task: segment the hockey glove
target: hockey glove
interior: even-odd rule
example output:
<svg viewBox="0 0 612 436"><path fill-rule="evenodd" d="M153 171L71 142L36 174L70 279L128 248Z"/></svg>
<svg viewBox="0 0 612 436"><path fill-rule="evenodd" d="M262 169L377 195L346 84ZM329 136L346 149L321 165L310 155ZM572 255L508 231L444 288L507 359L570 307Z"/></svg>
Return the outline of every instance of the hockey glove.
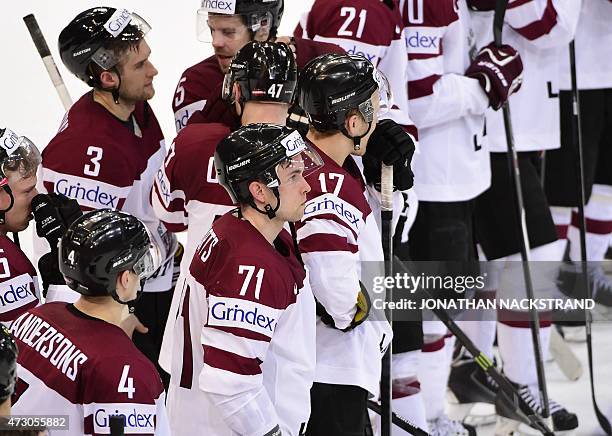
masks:
<svg viewBox="0 0 612 436"><path fill-rule="evenodd" d="M496 0L467 0L468 7L472 10L477 11L493 11L495 8L496 4Z"/></svg>
<svg viewBox="0 0 612 436"><path fill-rule="evenodd" d="M347 332L353 329L365 321L369 315L371 306L371 301L367 290L360 281L360 290L357 297L356 306L357 310L350 325L341 331ZM322 304L317 301L316 304L316 312L323 323L334 328L337 328L332 317L326 310Z"/></svg>
<svg viewBox="0 0 612 436"><path fill-rule="evenodd" d="M38 236L46 239L51 247L51 250L57 252L57 248L58 242L72 222L82 215L80 207L77 201L60 194L50 193L52 194L39 194L34 197L31 204L32 211L36 222L36 231Z"/></svg>
<svg viewBox="0 0 612 436"><path fill-rule="evenodd" d="M499 49L492 43L481 50L465 73L466 76L477 79L487 95L489 99L490 105L494 110L500 109L507 101L511 95L520 89L522 82L523 63L519 54L515 49L508 45L504 45Z"/></svg>
<svg viewBox="0 0 612 436"><path fill-rule="evenodd" d="M310 124L306 113L301 107L295 104L290 107L286 121L286 126L291 129L297 130L304 139L308 133Z"/></svg>
<svg viewBox="0 0 612 436"><path fill-rule="evenodd" d="M43 296L47 296L47 291L50 285L64 285L65 281L64 278L59 269L59 257L57 249L55 249L50 252L43 255L38 262L38 268L41 277L43 288Z"/></svg>
<svg viewBox="0 0 612 436"><path fill-rule="evenodd" d="M408 190L413 186L414 178L411 168L411 163L415 149L414 140L400 125L393 121L388 119L379 121L374 131L369 139L365 154L361 160L364 166L364 175L367 183L374 186L380 192L381 170L382 163L389 165L393 165L394 173L394 190Z"/></svg>

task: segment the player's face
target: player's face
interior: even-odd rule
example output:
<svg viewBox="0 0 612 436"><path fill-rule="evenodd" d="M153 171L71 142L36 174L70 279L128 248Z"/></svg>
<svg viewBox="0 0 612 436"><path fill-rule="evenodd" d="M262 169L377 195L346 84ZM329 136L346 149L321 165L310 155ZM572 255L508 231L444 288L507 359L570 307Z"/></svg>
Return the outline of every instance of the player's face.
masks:
<svg viewBox="0 0 612 436"><path fill-rule="evenodd" d="M31 209L31 204L32 200L38 193L36 189L36 185L37 179L35 175L27 178L21 177L16 173L9 175L9 182L14 198L14 203L12 207L6 214L6 220L5 227L7 231L17 232L25 230L28 226L29 222L33 217Z"/></svg>
<svg viewBox="0 0 612 436"><path fill-rule="evenodd" d="M208 25L210 29L214 51L221 69L223 73L227 73L229 69L232 59L241 48L250 41L251 37L250 33L244 24L241 17L237 15L217 15L211 14L208 18Z"/></svg>
<svg viewBox="0 0 612 436"><path fill-rule="evenodd" d="M304 171L304 164L301 157L297 156L291 160L277 167L277 174L280 180L279 193L281 204L277 216L284 221L293 222L300 221L304 214L306 199L306 195L311 189L303 175Z"/></svg>
<svg viewBox="0 0 612 436"><path fill-rule="evenodd" d="M139 43L136 49L127 52L119 67L121 78L120 95L122 99L131 102L135 102L149 100L154 96L155 92L153 85L153 78L159 73L149 59L151 52L150 47L143 38Z"/></svg>

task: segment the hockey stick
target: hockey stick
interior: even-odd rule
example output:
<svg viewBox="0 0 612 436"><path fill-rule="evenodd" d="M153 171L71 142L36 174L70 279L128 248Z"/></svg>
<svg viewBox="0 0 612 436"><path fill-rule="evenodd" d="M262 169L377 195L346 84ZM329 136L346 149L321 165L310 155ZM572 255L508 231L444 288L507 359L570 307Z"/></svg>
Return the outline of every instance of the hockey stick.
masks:
<svg viewBox="0 0 612 436"><path fill-rule="evenodd" d="M515 414L523 416L531 423L532 426L546 436L554 436L554 434L549 428L547 424L519 394L517 388L513 385L497 370L494 362L477 348L476 346L461 329L445 310L438 308L430 309L447 328L468 351L473 357L478 366L484 371L497 383L501 390L508 398L514 406ZM399 266L402 274L412 275L411 272L399 258L395 257L395 264ZM436 298L425 288L421 289L428 298ZM521 409L527 410L530 414L524 414Z"/></svg>
<svg viewBox="0 0 612 436"><path fill-rule="evenodd" d="M576 172L578 176L579 191L579 202L578 206L579 212L580 246L581 256L581 264L583 277L586 290L586 298L591 300L592 296L587 268L586 237L586 221L584 211L585 203L584 180L583 153L581 129L579 92L577 86L577 77L574 40L569 45L571 84L572 106L572 125L573 149L576 154L575 158ZM590 378L590 386L593 406L599 423L601 427L608 435L612 435L612 428L609 421L601 411L597 403L594 383L591 315L588 309L585 308L585 324L587 343L587 348Z"/></svg>
<svg viewBox="0 0 612 436"><path fill-rule="evenodd" d="M559 368L568 379L574 381L578 380L583 375L583 368L581 363L570 347L565 341L556 328L551 328L550 337L550 344L549 349Z"/></svg>
<svg viewBox="0 0 612 436"><path fill-rule="evenodd" d="M388 166L382 163L381 172L381 228L382 246L384 255L385 273L386 277L393 277L393 233L392 229L393 211L393 166ZM381 378L381 436L391 436L392 430L392 408L391 404L392 400L392 341L391 341L382 359ZM387 305L385 314L390 325L392 326L393 318L392 312ZM386 301L393 301L393 292L390 288L386 295Z"/></svg>
<svg viewBox="0 0 612 436"><path fill-rule="evenodd" d="M72 100L57 67L51 54L45 39L34 15L30 14L23 18L33 41L37 49L52 82L61 101L63 106L66 111L72 106Z"/></svg>
<svg viewBox="0 0 612 436"><path fill-rule="evenodd" d="M398 427L405 431L414 436L429 436L429 433L412 423L402 416L396 414L392 411L392 422ZM377 403L371 400L368 400L367 407L374 412L381 415L381 406Z"/></svg>
<svg viewBox="0 0 612 436"><path fill-rule="evenodd" d="M527 298L531 301L535 300L529 262L529 253L530 249L525 214L517 152L514 143L509 104L506 102L503 107L503 116L506 135L508 162L514 187L515 204L520 225L521 239L521 255ZM550 415L549 404L540 343L540 333L539 316L536 308L530 307L529 312L534 353L542 412L542 416L547 419ZM502 45L502 29L508 0L497 0L495 10L493 29L495 44L499 49Z"/></svg>

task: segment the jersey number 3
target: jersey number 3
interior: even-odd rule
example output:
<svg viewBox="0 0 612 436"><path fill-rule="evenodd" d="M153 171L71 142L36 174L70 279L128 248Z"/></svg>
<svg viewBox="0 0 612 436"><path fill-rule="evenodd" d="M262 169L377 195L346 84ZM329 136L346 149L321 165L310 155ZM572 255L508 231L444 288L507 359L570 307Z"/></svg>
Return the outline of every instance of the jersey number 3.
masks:
<svg viewBox="0 0 612 436"><path fill-rule="evenodd" d="M86 175L95 177L99 175L100 169L100 161L103 156L103 149L99 147L93 146L89 146L87 150L87 155L92 156L90 160L91 163L84 166L84 174Z"/></svg>

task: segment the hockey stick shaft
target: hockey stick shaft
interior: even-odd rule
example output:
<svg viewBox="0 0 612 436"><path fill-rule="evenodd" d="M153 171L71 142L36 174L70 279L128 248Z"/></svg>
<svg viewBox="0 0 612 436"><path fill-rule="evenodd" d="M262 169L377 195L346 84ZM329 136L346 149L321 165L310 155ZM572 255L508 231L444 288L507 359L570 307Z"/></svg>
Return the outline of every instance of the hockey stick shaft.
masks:
<svg viewBox="0 0 612 436"><path fill-rule="evenodd" d="M381 172L381 230L382 244L385 263L385 277L393 277L393 231L392 227L393 213L393 166L388 166L382 163ZM381 436L391 436L392 430L392 344L391 341L382 359L381 378ZM392 318L393 314L388 305L385 312L388 322L392 325L393 320ZM388 289L386 296L386 301L393 301L393 289Z"/></svg>
<svg viewBox="0 0 612 436"><path fill-rule="evenodd" d="M430 309L447 328L468 351L474 358L474 360L482 370L489 374L494 381L498 384L500 388L512 401L516 405L530 412L526 417L531 423L533 427L537 429L545 436L553 436L554 434L547 425L525 401L519 394L517 389L496 369L494 362L477 348L476 346L450 316L445 310L438 308ZM412 273L400 259L395 257L395 264L399 265L400 273L407 275L412 275ZM435 298L426 288L422 288L423 293L429 298Z"/></svg>
<svg viewBox="0 0 612 436"><path fill-rule="evenodd" d="M33 41L37 49L45 67L58 95L61 101L63 106L66 111L72 106L72 100L51 54L45 39L34 15L30 14L23 18Z"/></svg>
<svg viewBox="0 0 612 436"><path fill-rule="evenodd" d="M572 129L573 149L575 153L575 162L579 188L578 191L579 196L578 203L581 259L581 268L586 291L586 298L591 299L592 295L587 268L586 223L584 210L585 206L584 167L580 112L580 100L577 82L577 75L575 49L574 41L571 41L569 47L571 85L572 107ZM601 427L608 435L612 435L612 427L609 421L601 411L596 400L593 369L593 360L591 315L588 309L585 309L585 324L587 340L587 348L592 402L599 423Z"/></svg>
<svg viewBox="0 0 612 436"><path fill-rule="evenodd" d="M582 376L583 370L581 362L570 347L565 341L556 328L552 327L550 331L550 352L558 366L563 373L568 379L573 381L577 380Z"/></svg>
<svg viewBox="0 0 612 436"><path fill-rule="evenodd" d="M514 188L514 194L521 239L521 255L527 299L534 301L534 293L529 262L529 254L530 250L521 182L518 157L514 141L509 105L507 101L502 108L506 136L508 161ZM537 378L543 417L546 418L550 416L549 404L540 341L540 331L539 316L536 308L530 307L529 311L534 354L536 365ZM493 28L495 44L499 49L502 45L502 31L508 0L497 0L495 11Z"/></svg>
<svg viewBox="0 0 612 436"><path fill-rule="evenodd" d="M407 419L392 412L392 420L393 424L397 426L403 430L414 436L430 436L427 432L409 421ZM369 409L380 415L382 414L381 407L378 403L371 400L369 400L367 405Z"/></svg>

